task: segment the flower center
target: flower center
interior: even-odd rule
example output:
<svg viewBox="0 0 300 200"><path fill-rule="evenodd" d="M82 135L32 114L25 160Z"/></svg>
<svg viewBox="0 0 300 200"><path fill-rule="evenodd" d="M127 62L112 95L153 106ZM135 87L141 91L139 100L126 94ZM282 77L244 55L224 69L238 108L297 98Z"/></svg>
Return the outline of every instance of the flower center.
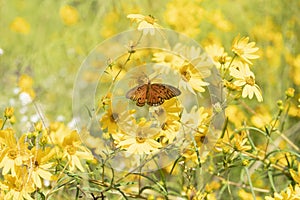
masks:
<svg viewBox="0 0 300 200"><path fill-rule="evenodd" d="M172 55L166 55L164 59L164 62L168 63L172 61L173 58Z"/></svg>
<svg viewBox="0 0 300 200"><path fill-rule="evenodd" d="M254 86L255 84L255 82L254 77L250 76L248 78L247 76L245 80L248 85Z"/></svg>
<svg viewBox="0 0 300 200"><path fill-rule="evenodd" d="M14 190L18 191L16 192L21 192L23 188L22 182L20 180L16 180L14 184Z"/></svg>
<svg viewBox="0 0 300 200"><path fill-rule="evenodd" d="M34 162L34 166L33 166L35 170L39 167L39 163L36 159Z"/></svg>
<svg viewBox="0 0 300 200"><path fill-rule="evenodd" d="M13 149L11 150L9 150L8 153L8 157L13 160L17 158L17 151Z"/></svg>
<svg viewBox="0 0 300 200"><path fill-rule="evenodd" d="M110 116L110 121L113 122L117 122L119 118L119 115L116 113L112 113Z"/></svg>
<svg viewBox="0 0 300 200"><path fill-rule="evenodd" d="M217 61L221 64L225 64L226 62L226 55L221 55L223 56L217 56Z"/></svg>
<svg viewBox="0 0 300 200"><path fill-rule="evenodd" d="M67 147L67 151L70 155L74 155L76 152L76 148L73 146L69 146Z"/></svg>
<svg viewBox="0 0 300 200"><path fill-rule="evenodd" d="M191 76L189 72L188 71L185 71L181 72L181 74L183 78L184 81L188 82L190 80Z"/></svg>
<svg viewBox="0 0 300 200"><path fill-rule="evenodd" d="M144 143L146 140L144 137L138 136L136 138L137 143Z"/></svg>
<svg viewBox="0 0 300 200"><path fill-rule="evenodd" d="M144 135L142 131L138 131L136 137L136 142L139 143L144 143L146 140L146 138L142 136Z"/></svg>
<svg viewBox="0 0 300 200"><path fill-rule="evenodd" d="M149 15L145 17L145 21L148 23L153 25L155 22L155 18L153 16Z"/></svg>

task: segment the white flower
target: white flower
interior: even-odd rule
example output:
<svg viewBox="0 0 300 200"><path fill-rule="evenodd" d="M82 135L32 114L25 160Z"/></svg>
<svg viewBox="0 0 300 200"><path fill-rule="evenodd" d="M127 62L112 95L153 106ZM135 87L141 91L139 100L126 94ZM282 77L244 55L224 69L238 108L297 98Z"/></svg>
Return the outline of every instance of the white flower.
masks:
<svg viewBox="0 0 300 200"><path fill-rule="evenodd" d="M32 100L31 96L27 93L26 92L22 92L21 94L20 92L19 98L21 102L22 105L24 106L32 102Z"/></svg>

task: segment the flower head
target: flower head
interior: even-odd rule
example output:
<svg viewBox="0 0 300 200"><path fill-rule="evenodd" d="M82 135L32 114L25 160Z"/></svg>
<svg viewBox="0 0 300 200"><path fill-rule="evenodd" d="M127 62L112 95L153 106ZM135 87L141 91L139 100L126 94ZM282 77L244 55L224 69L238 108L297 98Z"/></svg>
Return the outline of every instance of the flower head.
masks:
<svg viewBox="0 0 300 200"><path fill-rule="evenodd" d="M205 49L208 54L212 59L213 62L216 66L219 69L222 64L226 64L225 63L230 61L231 59L228 55L224 50L224 47L222 47L216 44L205 47Z"/></svg>
<svg viewBox="0 0 300 200"><path fill-rule="evenodd" d="M27 145L24 140L25 140L25 135L24 135L17 141L15 137L14 131L12 129L8 128L9 129L1 130L0 133L0 144L4 146L1 152L0 168L4 168L2 170L2 174L4 175L9 173L10 171L12 175L12 176L16 176L16 169L17 167L22 165L23 164L23 160L27 160L30 154L28 152Z"/></svg>
<svg viewBox="0 0 300 200"><path fill-rule="evenodd" d="M30 25L24 18L20 17L16 17L13 21L10 26L10 28L12 31L26 35L30 32Z"/></svg>
<svg viewBox="0 0 300 200"><path fill-rule="evenodd" d="M265 200L289 200L296 199L294 200L300 199L300 188L299 184L296 184L294 188L292 187L294 186L289 185L289 187L285 190L287 191L281 191L280 194L276 192L274 193L274 197L268 196L265 197Z"/></svg>
<svg viewBox="0 0 300 200"><path fill-rule="evenodd" d="M31 100L35 98L35 93L33 89L33 85L34 81L33 80L29 75L24 74L20 76L19 80L18 85L20 89L20 98L22 93L24 97L24 93L28 94L30 96Z"/></svg>
<svg viewBox="0 0 300 200"><path fill-rule="evenodd" d="M252 65L252 63L250 60L259 58L259 56L257 53L257 52L259 48L257 47L255 47L255 42L252 42L248 43L249 41L249 37L244 37L240 38L239 34L234 40L232 44L232 51L237 55L244 61L249 64Z"/></svg>
<svg viewBox="0 0 300 200"><path fill-rule="evenodd" d="M42 150L43 149L38 149L35 147L31 149L32 155L36 155L32 158L31 158L29 163L28 164L34 184L39 188L43 187L42 186L41 178L45 179L46 180L51 180L52 178L52 174L49 172L51 168L54 164L48 161L54 156L54 152L52 148L51 150L49 147Z"/></svg>
<svg viewBox="0 0 300 200"><path fill-rule="evenodd" d="M4 175L4 179L0 184L0 188L5 191L5 195L3 199L23 200L24 199L29 200L33 200L33 199L30 194L34 192L35 188L32 180L27 176L29 175L26 167L18 167L16 171L16 176L8 175Z"/></svg>
<svg viewBox="0 0 300 200"><path fill-rule="evenodd" d="M248 65L240 63L241 64L237 67L239 68L230 67L230 75L237 79L233 82L236 86L243 86L242 95L243 98L249 97L249 99L252 99L254 95L254 93L256 97L259 102L262 102L263 100L259 86L256 84L255 83L255 77L253 72L251 71L250 70Z"/></svg>
<svg viewBox="0 0 300 200"><path fill-rule="evenodd" d="M186 65L182 66L180 69L181 79L179 83L179 85L185 89L190 91L191 93L196 94L195 91L202 92L204 92L205 91L204 86L206 86L210 84L202 80L203 76L193 65L189 64Z"/></svg>
<svg viewBox="0 0 300 200"><path fill-rule="evenodd" d="M63 150L63 158L65 158L68 160L69 166L71 171L74 171L76 167L77 168L81 171L82 171L83 173L84 169L81 163L81 160L85 159L86 160L91 160L93 159L93 155L91 153L86 147L81 144L81 141L77 132L78 131L72 131L66 136L65 136L62 144Z"/></svg>
<svg viewBox="0 0 300 200"><path fill-rule="evenodd" d="M122 149L126 149L127 152L131 154L148 154L152 153L156 151L163 146L158 142L154 139L159 135L159 130L160 129L151 127L151 123L147 123L143 121L139 122L141 123L135 125L129 130L128 134L124 134L124 137L122 137L120 143L119 141L118 147L121 147Z"/></svg>
<svg viewBox="0 0 300 200"><path fill-rule="evenodd" d="M169 69L170 68L174 69L179 69L184 63L184 59L173 53L169 52L156 52L158 53L154 53L153 57L153 61L157 62L158 64L155 65L155 69L156 68L158 72L163 73L164 68L165 69L168 74L169 70ZM168 68L166 68L160 67L163 66L167 66Z"/></svg>
<svg viewBox="0 0 300 200"><path fill-rule="evenodd" d="M244 132L241 132L241 134L234 134L234 138L231 141L232 144L234 149L240 151L247 151L251 149L251 146L246 144L248 140L246 132L242 131Z"/></svg>
<svg viewBox="0 0 300 200"><path fill-rule="evenodd" d="M157 29L161 28L159 24L156 23L157 20L151 15L146 16L139 14L131 14L127 15L127 18L131 19L132 22L137 22L138 24L138 30L143 32L144 35L147 35L149 33L150 35L154 35L155 33L155 29Z"/></svg>
<svg viewBox="0 0 300 200"><path fill-rule="evenodd" d="M77 9L69 5L65 5L60 8L60 15L61 19L65 25L69 25L68 26L76 24L78 22L79 16Z"/></svg>
<svg viewBox="0 0 300 200"><path fill-rule="evenodd" d="M121 128L126 129L126 127L130 127L131 125L132 118L131 114L135 111L128 111L126 110L127 106L123 103L120 101L119 100L113 108L112 107L111 105L110 105L103 116L101 117L100 121L99 121L101 125L101 129L104 130L106 129L109 134L114 134L118 132L120 127Z"/></svg>

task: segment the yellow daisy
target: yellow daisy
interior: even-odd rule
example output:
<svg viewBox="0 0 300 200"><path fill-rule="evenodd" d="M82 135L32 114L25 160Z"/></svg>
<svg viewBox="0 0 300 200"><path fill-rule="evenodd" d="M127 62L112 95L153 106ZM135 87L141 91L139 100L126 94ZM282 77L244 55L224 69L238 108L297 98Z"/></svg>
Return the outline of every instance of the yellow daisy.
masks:
<svg viewBox="0 0 300 200"><path fill-rule="evenodd" d="M25 133L17 142L16 140L14 132L12 129L8 128L9 129L1 130L0 133L0 142L4 147L1 152L1 157L0 168L4 168L2 170L2 174L4 175L9 173L10 171L12 175L12 176L16 176L16 168L17 166L21 166L23 163L23 159L25 160L29 158L30 153L28 151L27 146L24 140L25 140Z"/></svg>
<svg viewBox="0 0 300 200"><path fill-rule="evenodd" d="M231 60L231 59L228 55L224 50L224 47L221 46L216 44L212 44L214 45L210 45L206 47L205 48L205 49L207 53L212 59L213 63L215 64L218 69L220 69L221 65L223 65Z"/></svg>
<svg viewBox="0 0 300 200"><path fill-rule="evenodd" d="M82 172L85 170L84 169L81 163L81 160L85 159L86 160L91 160L93 159L93 155L91 153L85 146L81 145L81 141L77 132L78 131L72 131L69 135L65 137L63 143L62 142L63 152L63 157L61 158L67 158L70 170L70 171L74 171L76 167L77 168Z"/></svg>
<svg viewBox="0 0 300 200"><path fill-rule="evenodd" d="M158 73L162 73L167 74L169 73L170 69L179 69L184 63L184 59L173 53L169 52L158 52L153 54L153 61L158 62L154 66Z"/></svg>
<svg viewBox="0 0 300 200"><path fill-rule="evenodd" d="M101 129L104 130L106 129L109 134L114 134L118 132L120 128L122 129L126 129L126 127L130 127L132 119L133 119L131 115L134 111L129 111L128 112L127 107L129 107L120 101L118 101L112 110L111 106L112 108L112 105L109 106L109 107L99 121L101 125Z"/></svg>
<svg viewBox="0 0 300 200"><path fill-rule="evenodd" d="M158 21L152 16L150 15L146 16L139 14L130 14L126 16L128 17L127 18L131 19L132 22L137 22L138 24L138 30L143 32L144 35L147 35L149 33L150 35L154 35L155 34L155 30L161 28L161 26L155 22Z"/></svg>
<svg viewBox="0 0 300 200"><path fill-rule="evenodd" d="M236 86L243 86L242 95L243 98L249 97L249 99L252 99L254 95L254 93L256 97L259 102L262 102L263 100L259 86L256 84L255 83L255 77L253 72L251 70L250 72L249 66L245 63L246 64L241 63L237 68L234 67L230 67L230 75L237 79L233 82Z"/></svg>
<svg viewBox="0 0 300 200"><path fill-rule="evenodd" d="M16 171L16 176L8 175L4 175L4 179L0 184L0 188L6 192L4 198L5 199L21 200L25 199L29 200L33 200L33 199L30 194L34 192L35 188L32 180L28 176L28 172L26 167L18 167Z"/></svg>
<svg viewBox="0 0 300 200"><path fill-rule="evenodd" d="M195 91L199 92L203 92L205 91L204 87L209 85L210 84L202 80L204 78L202 74L193 66L190 64L189 64L182 66L180 69L181 79L179 83L179 87L180 85L183 89L188 90L192 93L196 95Z"/></svg>
<svg viewBox="0 0 300 200"><path fill-rule="evenodd" d="M252 42L248 43L249 41L249 37L244 37L240 38L239 34L234 40L232 44L232 51L237 55L244 61L249 64L252 65L252 63L250 60L259 58L259 56L257 53L257 52L259 48L257 47L255 47L255 42Z"/></svg>
<svg viewBox="0 0 300 200"><path fill-rule="evenodd" d="M118 147L122 147L120 148L127 150L125 151L131 154L148 154L152 153L156 151L163 146L158 142L154 139L159 135L159 129L157 128L153 128L151 127L151 123L146 123L143 121L133 126L131 130L129 130L129 134L124 135L124 136L120 142L119 141Z"/></svg>
<svg viewBox="0 0 300 200"><path fill-rule="evenodd" d="M60 13L61 20L62 20L64 24L69 26L73 25L77 23L79 19L79 15L77 9L69 5L63 5L60 9L59 13Z"/></svg>
<svg viewBox="0 0 300 200"><path fill-rule="evenodd" d="M175 121L180 119L180 117L179 117L182 110L182 108L180 104L176 98L171 98L173 99L167 100L160 106L154 107L150 107L149 112L162 124L167 120L173 120Z"/></svg>
<svg viewBox="0 0 300 200"><path fill-rule="evenodd" d="M36 156L32 159L31 159L29 164L28 165L33 181L38 188L41 188L42 186L41 178L45 179L46 180L50 180L52 179L52 175L49 171L54 165L54 163L48 161L52 158L53 158L55 152L50 149L49 147L44 149L45 150L40 149L36 149L36 147L35 147L31 149L32 155L34 155Z"/></svg>

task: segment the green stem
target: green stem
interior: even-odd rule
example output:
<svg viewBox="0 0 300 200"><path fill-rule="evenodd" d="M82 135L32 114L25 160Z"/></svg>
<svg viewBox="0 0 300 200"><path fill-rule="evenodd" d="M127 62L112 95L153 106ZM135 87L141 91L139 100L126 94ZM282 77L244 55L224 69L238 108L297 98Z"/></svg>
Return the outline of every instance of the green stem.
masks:
<svg viewBox="0 0 300 200"><path fill-rule="evenodd" d="M244 167L245 171L246 172L249 183L250 189L254 200L256 200L256 198L252 183L248 168L246 167Z"/></svg>
<svg viewBox="0 0 300 200"><path fill-rule="evenodd" d="M3 130L4 126L7 121L8 118L6 116L5 119L2 125L1 130Z"/></svg>

